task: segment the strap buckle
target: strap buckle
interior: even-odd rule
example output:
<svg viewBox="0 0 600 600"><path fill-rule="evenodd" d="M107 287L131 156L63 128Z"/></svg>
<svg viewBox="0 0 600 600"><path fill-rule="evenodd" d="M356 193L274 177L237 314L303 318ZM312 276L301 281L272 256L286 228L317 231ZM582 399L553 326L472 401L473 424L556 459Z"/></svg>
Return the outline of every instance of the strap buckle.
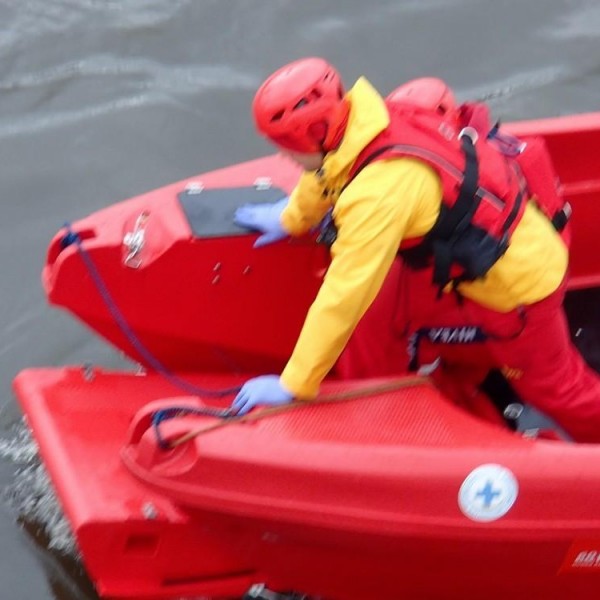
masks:
<svg viewBox="0 0 600 600"><path fill-rule="evenodd" d="M479 134L476 129L470 126L466 126L460 131L458 135L458 139L462 139L463 137L467 137L475 145L479 138Z"/></svg>

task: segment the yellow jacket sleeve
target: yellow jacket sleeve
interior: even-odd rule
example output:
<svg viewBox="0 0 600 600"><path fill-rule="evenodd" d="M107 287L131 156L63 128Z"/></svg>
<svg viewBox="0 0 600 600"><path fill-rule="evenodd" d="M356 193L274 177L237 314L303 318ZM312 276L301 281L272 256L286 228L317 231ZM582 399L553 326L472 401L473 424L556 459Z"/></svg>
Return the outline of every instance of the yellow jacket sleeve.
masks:
<svg viewBox="0 0 600 600"><path fill-rule="evenodd" d="M409 157L373 163L364 169L340 196L335 205L333 214L339 235L332 247L332 261L319 292L308 313L294 351L281 376L282 382L296 397L311 398L317 394L320 383L335 363L359 321L378 293L396 255L402 238L423 235L433 224L438 216L442 191L439 179L431 168Z"/></svg>
<svg viewBox="0 0 600 600"><path fill-rule="evenodd" d="M293 236L303 235L320 222L332 205L326 194L322 184L315 172L311 171L303 173L291 194L289 202L281 216L281 224L286 231Z"/></svg>

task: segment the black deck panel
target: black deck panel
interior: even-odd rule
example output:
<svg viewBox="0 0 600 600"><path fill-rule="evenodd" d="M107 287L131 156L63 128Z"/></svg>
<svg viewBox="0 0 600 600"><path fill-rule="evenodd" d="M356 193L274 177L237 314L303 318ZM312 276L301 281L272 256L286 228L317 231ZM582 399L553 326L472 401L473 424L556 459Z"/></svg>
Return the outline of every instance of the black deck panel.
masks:
<svg viewBox="0 0 600 600"><path fill-rule="evenodd" d="M178 194L178 198L194 236L199 238L233 236L249 232L246 228L238 227L233 221L235 210L240 206L244 204L274 203L288 195L284 190L276 187L263 188L252 186L246 187L222 188L195 190L185 190Z"/></svg>

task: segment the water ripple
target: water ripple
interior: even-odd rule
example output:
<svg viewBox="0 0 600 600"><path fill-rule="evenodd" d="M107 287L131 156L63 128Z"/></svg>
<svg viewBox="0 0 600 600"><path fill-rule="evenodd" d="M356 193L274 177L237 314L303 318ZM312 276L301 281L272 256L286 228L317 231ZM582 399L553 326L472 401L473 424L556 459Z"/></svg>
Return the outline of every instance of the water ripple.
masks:
<svg viewBox="0 0 600 600"><path fill-rule="evenodd" d="M172 66L141 58L128 59L107 55L98 55L85 60L71 61L43 70L0 82L0 91L6 95L25 95L21 102L29 102L36 109L24 114L21 109L19 117L10 116L10 110L5 111L6 116L0 119L0 137L8 137L55 128L92 119L103 115L150 105L177 104L182 96L197 95L217 90L254 90L259 83L256 77L225 64ZM114 86L108 100L101 96L106 94L104 82L105 78ZM52 110L52 104L59 95L62 101ZM72 95L74 100L72 108L65 109ZM88 102L82 102L81 97L85 92Z"/></svg>
<svg viewBox="0 0 600 600"><path fill-rule="evenodd" d="M74 537L55 494L47 473L39 459L37 446L25 424L21 423L14 430L12 437L0 440L0 458L6 459L19 466L13 482L4 489L2 495L20 520L35 524L43 529L47 542L47 548L72 557L78 557L78 551Z"/></svg>
<svg viewBox="0 0 600 600"><path fill-rule="evenodd" d="M0 81L0 91L10 91L41 87L70 81L76 78L107 77L124 77L152 82L146 86L160 89L174 89L183 93L197 92L201 90L218 88L223 89L253 88L258 83L257 79L226 64L194 65L168 65L141 58L129 59L112 55L97 55L84 60L71 61L40 71L26 74L11 80Z"/></svg>
<svg viewBox="0 0 600 600"><path fill-rule="evenodd" d="M129 0L125 3L121 0L66 0L49 2L45 0L20 0L18 10L13 9L4 18L4 25L0 39L0 43L9 44L16 43L24 38L32 37L36 38L45 33L54 33L68 31L74 28L79 28L88 23L93 24L99 20L104 21L103 25L109 28L132 30L155 28L168 22L183 7L190 4L190 0L136 0Z"/></svg>
<svg viewBox="0 0 600 600"><path fill-rule="evenodd" d="M472 87L457 90L461 97L468 98L474 98L484 101L493 102L494 100L519 94L542 88L567 78L571 76L570 70L566 67L560 65L537 69L530 71L524 71L504 79L486 83Z"/></svg>
<svg viewBox="0 0 600 600"><path fill-rule="evenodd" d="M575 11L563 16L542 32L550 39L571 40L579 38L591 38L597 40L600 29L600 6L595 3L578 11Z"/></svg>

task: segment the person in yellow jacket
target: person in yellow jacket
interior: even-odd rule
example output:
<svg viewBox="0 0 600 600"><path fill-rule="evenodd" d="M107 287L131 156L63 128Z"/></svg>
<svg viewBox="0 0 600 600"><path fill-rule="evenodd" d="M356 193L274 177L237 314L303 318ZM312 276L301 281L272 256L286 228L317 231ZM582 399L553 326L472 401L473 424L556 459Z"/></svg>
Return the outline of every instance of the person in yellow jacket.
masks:
<svg viewBox="0 0 600 600"><path fill-rule="evenodd" d="M340 356L357 325L379 293L404 241L422 238L436 224L442 204L443 186L437 171L423 161L405 156L372 161L348 182L354 163L365 147L390 125L390 116L385 101L366 79L361 77L346 94L338 72L323 59L307 57L284 66L271 75L257 91L252 108L258 130L305 169L290 197L272 205L246 205L237 210L236 223L261 231L256 247L287 237L306 234L330 212L338 233L331 247L331 263L318 294L308 312L296 346L282 374L257 377L246 382L232 404L239 415L258 405L276 405L316 397L321 383ZM434 287L415 302L428 319L438 308L449 307L447 324L464 325L476 322L499 334L486 343L500 368L524 375L511 382L522 398L557 420L573 438L583 441L600 441L600 383L570 342L562 306L569 251L550 222L533 203L528 202L506 250L483 278L460 283L456 288L465 301L459 303L448 288L438 305ZM502 364L513 356L512 364Z"/></svg>

